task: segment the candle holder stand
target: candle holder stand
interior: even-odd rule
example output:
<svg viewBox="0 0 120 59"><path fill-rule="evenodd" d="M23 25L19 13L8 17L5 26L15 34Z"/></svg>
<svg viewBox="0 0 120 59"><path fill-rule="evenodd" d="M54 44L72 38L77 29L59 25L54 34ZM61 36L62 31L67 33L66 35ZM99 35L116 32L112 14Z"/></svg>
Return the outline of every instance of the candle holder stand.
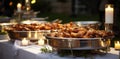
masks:
<svg viewBox="0 0 120 59"><path fill-rule="evenodd" d="M69 44L69 45L71 56L72 57L74 58L74 54L72 48L72 40L70 39L68 40Z"/></svg>
<svg viewBox="0 0 120 59"><path fill-rule="evenodd" d="M30 11L26 11L26 20L30 20L31 18L31 12Z"/></svg>
<svg viewBox="0 0 120 59"><path fill-rule="evenodd" d="M22 12L16 12L17 17L16 21L18 22L16 23L20 23L22 19Z"/></svg>
<svg viewBox="0 0 120 59"><path fill-rule="evenodd" d="M113 28L113 24L107 23L105 23L105 31L110 32L112 32Z"/></svg>

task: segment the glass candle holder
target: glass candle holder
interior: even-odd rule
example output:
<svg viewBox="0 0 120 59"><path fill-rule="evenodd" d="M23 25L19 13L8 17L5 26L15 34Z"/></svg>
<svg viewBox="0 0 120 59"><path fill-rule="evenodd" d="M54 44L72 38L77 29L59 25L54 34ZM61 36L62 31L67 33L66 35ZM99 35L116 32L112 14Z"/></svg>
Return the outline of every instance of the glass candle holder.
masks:
<svg viewBox="0 0 120 59"><path fill-rule="evenodd" d="M112 32L113 28L113 24L111 24L105 23L105 31L110 32Z"/></svg>
<svg viewBox="0 0 120 59"><path fill-rule="evenodd" d="M114 44L115 50L120 50L120 41L115 41Z"/></svg>
<svg viewBox="0 0 120 59"><path fill-rule="evenodd" d="M120 59L120 41L114 41L114 44L115 50L119 51L119 59Z"/></svg>

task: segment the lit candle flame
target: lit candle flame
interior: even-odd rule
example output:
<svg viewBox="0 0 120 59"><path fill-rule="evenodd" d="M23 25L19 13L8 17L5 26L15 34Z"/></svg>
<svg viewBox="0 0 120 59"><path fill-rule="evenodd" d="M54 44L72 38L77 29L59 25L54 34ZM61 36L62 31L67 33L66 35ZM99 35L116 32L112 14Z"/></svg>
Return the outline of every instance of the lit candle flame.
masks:
<svg viewBox="0 0 120 59"><path fill-rule="evenodd" d="M109 6L108 4L107 8L111 8L110 4Z"/></svg>
<svg viewBox="0 0 120 59"><path fill-rule="evenodd" d="M35 4L36 2L36 0L32 0L31 3L31 4Z"/></svg>

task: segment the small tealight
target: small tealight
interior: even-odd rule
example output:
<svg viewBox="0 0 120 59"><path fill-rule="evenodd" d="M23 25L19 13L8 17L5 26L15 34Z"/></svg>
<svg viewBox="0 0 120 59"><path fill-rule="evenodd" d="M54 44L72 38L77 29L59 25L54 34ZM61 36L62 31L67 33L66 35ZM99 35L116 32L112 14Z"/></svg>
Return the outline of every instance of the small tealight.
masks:
<svg viewBox="0 0 120 59"><path fill-rule="evenodd" d="M23 38L21 42L23 46L25 46L29 45L29 40L28 40L25 38Z"/></svg>
<svg viewBox="0 0 120 59"><path fill-rule="evenodd" d="M44 45L44 39L39 39L38 41L38 45Z"/></svg>

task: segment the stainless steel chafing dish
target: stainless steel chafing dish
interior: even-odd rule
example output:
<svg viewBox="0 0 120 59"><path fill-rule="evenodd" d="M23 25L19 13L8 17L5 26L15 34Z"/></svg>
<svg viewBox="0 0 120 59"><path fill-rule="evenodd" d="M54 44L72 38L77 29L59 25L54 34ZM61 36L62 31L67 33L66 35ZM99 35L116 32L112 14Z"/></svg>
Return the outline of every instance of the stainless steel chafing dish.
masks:
<svg viewBox="0 0 120 59"><path fill-rule="evenodd" d="M12 26L13 25L18 24L16 23L0 23L0 26L4 28L8 28Z"/></svg>
<svg viewBox="0 0 120 59"><path fill-rule="evenodd" d="M78 50L87 50L100 49L106 48L110 46L110 39L96 38L64 38L60 37L62 38L58 37L54 37L46 36L47 39L49 39L49 44L53 47L59 49L65 49L69 50L67 49Z"/></svg>
<svg viewBox="0 0 120 59"><path fill-rule="evenodd" d="M42 20L44 21L40 21L30 20L25 20L27 21L22 21L21 24L30 24L35 23L39 24L43 23L47 23L47 21Z"/></svg>
<svg viewBox="0 0 120 59"><path fill-rule="evenodd" d="M98 29L101 24L99 21L75 21L74 23L78 25L79 26L90 26L92 28Z"/></svg>
<svg viewBox="0 0 120 59"><path fill-rule="evenodd" d="M42 38L45 33L49 33L50 31L51 30L46 30L34 31L15 31L9 30L7 31L10 38L10 39L15 40L13 39L18 39L27 38L31 40L37 40Z"/></svg>
<svg viewBox="0 0 120 59"><path fill-rule="evenodd" d="M83 26L91 24L93 25L97 24L100 25L100 22L98 21L76 21L73 23L76 23L78 25L82 25Z"/></svg>

